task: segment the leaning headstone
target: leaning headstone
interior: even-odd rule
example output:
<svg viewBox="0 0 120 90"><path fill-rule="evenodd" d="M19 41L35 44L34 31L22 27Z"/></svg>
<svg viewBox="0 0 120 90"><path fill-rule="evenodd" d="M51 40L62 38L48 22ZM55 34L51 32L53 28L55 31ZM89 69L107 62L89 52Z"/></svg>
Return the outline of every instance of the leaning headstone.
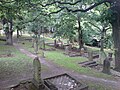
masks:
<svg viewBox="0 0 120 90"><path fill-rule="evenodd" d="M88 52L88 57L89 61L93 61L93 52L91 51Z"/></svg>
<svg viewBox="0 0 120 90"><path fill-rule="evenodd" d="M34 71L33 78L33 84L39 89L37 90L41 89L42 85L41 72L41 65L40 61L38 57L36 57L33 62Z"/></svg>
<svg viewBox="0 0 120 90"><path fill-rule="evenodd" d="M110 69L111 64L110 66L111 58L109 58L109 57L105 59L103 63L103 68L102 72L107 74L111 74Z"/></svg>

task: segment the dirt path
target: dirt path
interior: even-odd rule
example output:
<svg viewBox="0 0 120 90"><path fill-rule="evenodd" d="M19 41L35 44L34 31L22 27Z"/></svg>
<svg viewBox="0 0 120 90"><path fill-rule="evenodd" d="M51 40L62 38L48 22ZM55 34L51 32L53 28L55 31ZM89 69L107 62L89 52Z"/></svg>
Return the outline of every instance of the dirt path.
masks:
<svg viewBox="0 0 120 90"><path fill-rule="evenodd" d="M96 83L98 83L105 86L109 86L114 90L120 90L120 84L119 86L120 82L119 81L105 80L107 79L97 78L85 75L82 75L76 72L68 70L64 68L60 67L53 63L48 61L43 58L40 57L40 59L41 63L49 68L50 69L46 72L42 72L42 78L44 78L60 74L65 73L67 73L71 75L78 80L86 81L90 81ZM14 46L18 49L23 53L32 58L35 58L37 56L35 55L30 52L26 50L22 47L18 46L15 42Z"/></svg>

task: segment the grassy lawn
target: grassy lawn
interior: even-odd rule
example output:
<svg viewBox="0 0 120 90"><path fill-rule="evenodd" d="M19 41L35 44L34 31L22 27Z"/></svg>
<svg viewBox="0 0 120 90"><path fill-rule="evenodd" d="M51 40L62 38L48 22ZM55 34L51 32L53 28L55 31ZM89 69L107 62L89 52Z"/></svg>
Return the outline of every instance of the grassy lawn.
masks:
<svg viewBox="0 0 120 90"><path fill-rule="evenodd" d="M68 69L73 70L82 74L84 74L96 77L105 78L113 79L113 77L112 76L101 73L89 68L85 68L80 66L78 63L78 62L82 62L87 60L87 58L81 57L69 57L65 55L64 55L62 51L58 50L59 51L46 51L45 54L45 58L46 56L47 60L50 60L55 63L59 65Z"/></svg>
<svg viewBox="0 0 120 90"><path fill-rule="evenodd" d="M84 74L96 77L105 78L106 80L106 78L110 79L114 79L111 75L107 75L92 69L88 68L81 67L78 63L78 62L82 62L87 60L87 58L81 57L69 57L63 54L65 52L61 50L57 50L55 51L44 51L45 55L45 56L47 59L48 60L49 60L59 65L60 66L64 67L68 69L73 70L82 74ZM21 45L28 50L32 52L34 52L34 50L35 49L31 48L31 42L27 41L23 41L20 43L25 42L25 44L19 44ZM39 52L39 56L41 53L41 49ZM50 46L45 46L48 48L50 48Z"/></svg>
<svg viewBox="0 0 120 90"><path fill-rule="evenodd" d="M5 51L10 50L13 56L11 57L0 57L0 79L12 77L19 75L21 74L19 73L25 72L29 72L29 70L32 71L32 59L21 53L12 46L2 45L0 47L0 54L3 54L3 52L7 52Z"/></svg>
<svg viewBox="0 0 120 90"><path fill-rule="evenodd" d="M6 51L10 50L12 55L14 56L10 57L0 57L0 80L5 81L3 80L8 80L14 78L14 79L18 77L27 77L27 74L29 78L29 74L31 76L33 75L32 71L33 73L33 62L32 58L29 57L24 54L23 54L13 46L3 45L5 43L2 41L0 41L0 55L5 54L6 54ZM45 69L46 71L46 67L42 65L42 69Z"/></svg>
<svg viewBox="0 0 120 90"><path fill-rule="evenodd" d="M87 60L87 58L81 57L70 57L63 54L65 52L61 50L57 50L55 51L44 51L46 59L55 63L59 65L60 66L64 67L68 69L73 70L81 74L89 75L90 76L102 78L107 79L114 80L114 77L112 76L101 73L89 68L85 68L80 66L79 64L78 66L78 62L82 62ZM97 83L92 83L89 81L84 81L84 83L86 83L89 87L90 90L112 90L111 87L107 87L96 82ZM25 42L24 40L25 44L20 44L23 46L27 49L32 52L33 51L34 51L32 47L31 49L31 43L26 41ZM52 48L48 46L47 46L47 48ZM41 49L39 52L39 56L41 51Z"/></svg>

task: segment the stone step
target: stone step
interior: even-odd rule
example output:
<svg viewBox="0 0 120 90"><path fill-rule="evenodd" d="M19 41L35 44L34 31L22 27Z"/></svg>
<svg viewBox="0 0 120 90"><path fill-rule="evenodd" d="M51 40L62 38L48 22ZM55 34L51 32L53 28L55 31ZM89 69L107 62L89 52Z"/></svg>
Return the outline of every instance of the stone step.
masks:
<svg viewBox="0 0 120 90"><path fill-rule="evenodd" d="M82 64L87 65L88 65L96 63L96 61L89 61Z"/></svg>

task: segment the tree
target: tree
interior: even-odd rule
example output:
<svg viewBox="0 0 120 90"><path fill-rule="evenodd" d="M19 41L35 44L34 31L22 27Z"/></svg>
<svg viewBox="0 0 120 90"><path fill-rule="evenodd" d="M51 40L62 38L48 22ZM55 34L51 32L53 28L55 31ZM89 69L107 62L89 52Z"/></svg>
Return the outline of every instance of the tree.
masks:
<svg viewBox="0 0 120 90"><path fill-rule="evenodd" d="M6 28L6 24L7 25L7 29L5 28L4 29L6 37L6 44L11 45L13 45L13 30L14 32L13 28L14 24L14 20L17 18L19 18L19 13L20 15L21 10L24 6L25 5L24 0L19 1L17 0L3 0L5 1L1 0L0 2L0 6L1 12L0 10L1 15L2 16L0 16L4 27L4 24Z"/></svg>
<svg viewBox="0 0 120 90"><path fill-rule="evenodd" d="M119 44L120 40L120 29L119 31L120 27L120 18L119 20L120 14L120 1L118 0L95 0L97 1L92 0L94 1L91 6L87 5L90 7L86 7L83 9L74 9L74 11L71 7L70 9L68 6L65 5L71 5L71 6L76 4L80 2L82 2L82 0L79 0L73 3L69 2L54 1L51 3L45 5L41 5L44 7L52 5L57 3L57 4L60 9L59 11L62 10L66 9L68 12L74 12L72 13L77 12L86 12L98 6L99 5L103 4L103 3L109 7L108 12L109 14L110 12L109 17L109 19L107 15L107 18L110 22L112 26L113 33L113 37L115 50L115 68L116 70L120 70L120 42ZM109 6L108 4L109 2Z"/></svg>

